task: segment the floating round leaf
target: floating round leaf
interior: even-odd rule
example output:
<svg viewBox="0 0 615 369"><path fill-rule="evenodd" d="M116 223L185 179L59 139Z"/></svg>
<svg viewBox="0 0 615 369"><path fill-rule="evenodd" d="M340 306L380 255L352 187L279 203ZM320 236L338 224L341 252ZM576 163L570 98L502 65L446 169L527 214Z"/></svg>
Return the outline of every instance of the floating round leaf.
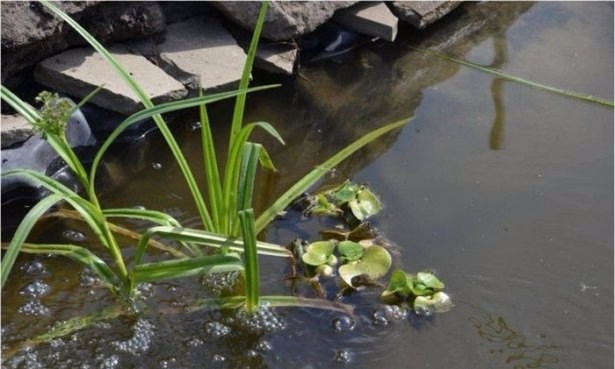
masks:
<svg viewBox="0 0 615 369"><path fill-rule="evenodd" d="M392 274L388 285L386 289L381 296L384 297L392 295L397 294L405 298L409 296L412 292L409 284L413 283L412 282L404 271L400 269L396 269Z"/></svg>
<svg viewBox="0 0 615 369"><path fill-rule="evenodd" d="M329 259L333 252L335 245L332 241L318 241L309 245L306 250L306 253L302 255L302 259L304 263L314 266L317 266L328 263Z"/></svg>
<svg viewBox="0 0 615 369"><path fill-rule="evenodd" d="M373 246L365 250L365 251L360 260L340 266L339 273L343 280L350 286L354 288L352 284L352 279L357 276L364 275L371 279L376 279L385 275L388 271L391 265L391 256L387 250L379 246Z"/></svg>
<svg viewBox="0 0 615 369"><path fill-rule="evenodd" d="M415 312L420 315L430 315L434 312L442 313L450 310L453 306L452 301L448 295L443 292L438 292L431 296L419 296L415 298L413 305Z"/></svg>
<svg viewBox="0 0 615 369"><path fill-rule="evenodd" d="M417 280L428 288L430 288L436 290L440 290L444 288L445 287L443 283L432 273L428 272L419 272L416 276Z"/></svg>
<svg viewBox="0 0 615 369"><path fill-rule="evenodd" d="M348 204L354 216L360 221L362 221L373 215L377 214L382 209L382 205L380 201L377 197L372 191L365 187L364 186L358 194L356 198L348 202Z"/></svg>
<svg viewBox="0 0 615 369"><path fill-rule="evenodd" d="M355 242L351 241L343 241L338 244L337 249L339 253L343 260L350 261L356 261L360 259L363 255L365 250L361 245Z"/></svg>
<svg viewBox="0 0 615 369"><path fill-rule="evenodd" d="M335 201L340 205L344 204L356 198L358 192L359 192L360 188L358 185L354 184L349 181L347 181L335 190L334 195Z"/></svg>

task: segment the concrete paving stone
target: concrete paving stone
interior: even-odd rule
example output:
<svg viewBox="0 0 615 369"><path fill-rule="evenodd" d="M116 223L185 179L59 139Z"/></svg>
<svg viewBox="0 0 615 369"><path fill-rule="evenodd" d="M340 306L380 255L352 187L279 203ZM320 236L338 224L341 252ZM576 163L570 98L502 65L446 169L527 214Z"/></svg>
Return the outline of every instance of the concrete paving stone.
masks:
<svg viewBox="0 0 615 369"><path fill-rule="evenodd" d="M340 10L334 15L334 20L353 30L371 36L375 36L387 41L394 41L398 31L398 19L389 9L384 2L364 2L345 9Z"/></svg>
<svg viewBox="0 0 615 369"><path fill-rule="evenodd" d="M129 115L141 109L142 105L136 95L107 63L102 56L90 48L79 48L69 50L45 60L36 67L34 74L36 81L57 91L79 98L84 97L97 87L103 85L103 89L91 99L91 103L122 114ZM107 48L113 56L127 69L154 102L170 101L184 97L188 92L181 83L172 78L161 69L150 62L143 56L130 53L121 43Z"/></svg>
<svg viewBox="0 0 615 369"><path fill-rule="evenodd" d="M163 42L157 45L161 65L166 71L191 88L197 88L199 79L204 90L218 90L230 87L235 87L239 82L247 55L227 30L216 20L205 17L194 17L185 21L171 24L167 28Z"/></svg>
<svg viewBox="0 0 615 369"><path fill-rule="evenodd" d="M2 150L8 148L16 144L24 142L34 134L30 123L20 115L6 115L2 114L0 118L1 146Z"/></svg>

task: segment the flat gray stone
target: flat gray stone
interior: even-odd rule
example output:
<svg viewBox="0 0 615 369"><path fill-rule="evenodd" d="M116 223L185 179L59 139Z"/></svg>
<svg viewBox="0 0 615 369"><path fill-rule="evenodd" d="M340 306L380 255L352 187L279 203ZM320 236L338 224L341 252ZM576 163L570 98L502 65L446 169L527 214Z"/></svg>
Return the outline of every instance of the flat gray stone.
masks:
<svg viewBox="0 0 615 369"><path fill-rule="evenodd" d="M417 28L422 29L440 19L461 4L461 1L395 1L390 3L393 13L402 20L411 24Z"/></svg>
<svg viewBox="0 0 615 369"><path fill-rule="evenodd" d="M192 88L197 88L200 78L204 90L216 90L237 85L242 73L243 67L247 57L245 53L228 31L217 21L206 17L195 17L185 21L168 25L165 35L164 41L156 46L161 62L161 66L178 80Z"/></svg>
<svg viewBox="0 0 615 369"><path fill-rule="evenodd" d="M32 125L19 115L6 115L2 114L0 124L1 140L1 148L5 149L25 141L33 135Z"/></svg>
<svg viewBox="0 0 615 369"><path fill-rule="evenodd" d="M96 105L125 115L129 115L141 109L142 105L136 95L96 51L89 48L78 48L69 50L45 60L36 67L34 74L36 81L53 89L78 98L83 98L97 87L103 85L103 89L91 99L91 103ZM178 99L185 96L188 92L181 83L175 80L159 68L140 55L131 54L127 49L120 45L114 45L108 49L114 57L128 70L153 101L160 102Z"/></svg>
<svg viewBox="0 0 615 369"><path fill-rule="evenodd" d="M387 41L394 41L398 31L398 19L383 2L372 3L372 2L358 3L349 8L343 9L337 12L334 17L334 20L357 32L371 36L375 36Z"/></svg>
<svg viewBox="0 0 615 369"><path fill-rule="evenodd" d="M259 46L255 58L255 66L266 71L273 73L278 73L290 75L293 74L298 52L298 48L294 45L286 43L277 43L259 42Z"/></svg>

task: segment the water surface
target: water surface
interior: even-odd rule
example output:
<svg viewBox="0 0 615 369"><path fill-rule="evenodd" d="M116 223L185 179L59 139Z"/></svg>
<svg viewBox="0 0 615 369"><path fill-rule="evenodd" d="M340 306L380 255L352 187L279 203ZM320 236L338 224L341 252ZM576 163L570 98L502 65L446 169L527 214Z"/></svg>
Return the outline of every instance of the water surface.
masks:
<svg viewBox="0 0 615 369"><path fill-rule="evenodd" d="M373 44L348 58L304 67L295 81L286 81L281 89L251 96L248 118L269 121L277 127L288 144L284 147L261 135L280 170L275 174L261 174L256 205L260 210L311 168L362 133L396 119L415 116L407 126L353 156L327 177L328 183L348 178L371 185L386 205L372 223L400 249L400 265L409 272L432 267L444 281L457 306L451 311L429 319L409 318L374 325L373 312L378 309L376 289L343 299L357 306L356 327L336 331L332 325L341 314L303 309L280 309L264 320L281 323L271 331L254 332L231 324L232 313L215 312L171 313L173 307L204 295L199 281L174 281L151 287L151 303L167 313L111 320L54 343L42 345L10 362L12 367L117 367L324 368L333 367L372 368L376 365L397 368L610 368L613 360L613 109L522 86L417 52L408 46L428 48L545 84L613 100L613 2L470 3L424 34L404 28L396 44ZM112 304L106 291L81 287L84 277L74 276L81 269L59 258L43 261L49 273L25 273L38 259L23 258L18 261L23 271L3 294L3 341L13 341L43 331L51 322ZM143 206L167 211L188 225L197 226L197 214L172 159L154 136L147 145L129 150L131 160L117 170L122 175L105 190L104 206ZM287 243L298 237L316 239L321 221L290 218L270 225L264 237L273 242ZM262 258L265 293L289 293L284 278L286 263ZM22 288L37 279L51 284L51 290L38 299L51 311L41 317L25 315L23 306L34 299ZM199 160L199 143L191 127L194 117L189 114L174 124L189 157ZM211 110L223 140L227 105L220 104ZM66 225L57 225L53 237L61 240Z"/></svg>

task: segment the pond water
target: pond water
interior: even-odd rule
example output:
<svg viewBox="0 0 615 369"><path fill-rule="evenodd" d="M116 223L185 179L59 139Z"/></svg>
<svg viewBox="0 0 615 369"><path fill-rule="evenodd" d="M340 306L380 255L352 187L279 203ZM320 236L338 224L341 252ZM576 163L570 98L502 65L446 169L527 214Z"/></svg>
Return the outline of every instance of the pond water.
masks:
<svg viewBox="0 0 615 369"><path fill-rule="evenodd" d="M516 84L412 50L409 45L435 50L545 84L613 100L613 2L522 2L466 4L446 21L421 34L404 28L395 44L374 44L357 51L349 58L305 66L295 80L284 81L282 88L250 96L248 119L270 121L287 140L283 147L262 136L279 170L276 174L261 174L256 207L261 210L300 177L363 132L413 114L412 122L351 157L325 179L331 183L348 178L367 184L379 194L386 208L371 221L399 250L399 265L408 271L435 269L456 304L452 311L428 318L374 319L386 313L378 303L378 290L368 290L341 299L356 306L354 322L337 312L298 308L275 309L260 316L260 328L254 328L232 312L181 311L207 291L197 280L180 280L143 287L151 312L102 321L86 329L21 352L4 362L5 367L30 368L287 368L372 367L409 368L611 368L613 361L613 109ZM89 274L62 258L20 258L2 298L2 329L3 353L21 340L43 332L56 321L113 306L113 297L105 290L91 285ZM167 211L190 227L199 223L184 183L159 137L153 136L145 142L122 148L117 157L129 157L103 191L104 207L139 206ZM263 238L286 245L297 237L315 240L326 221L291 215L269 226ZM264 294L289 294L286 262L263 257L261 269ZM186 153L198 163L199 145L189 113L173 123ZM49 224L45 237L48 242L82 241L78 224ZM220 104L211 108L222 140L229 105Z"/></svg>

